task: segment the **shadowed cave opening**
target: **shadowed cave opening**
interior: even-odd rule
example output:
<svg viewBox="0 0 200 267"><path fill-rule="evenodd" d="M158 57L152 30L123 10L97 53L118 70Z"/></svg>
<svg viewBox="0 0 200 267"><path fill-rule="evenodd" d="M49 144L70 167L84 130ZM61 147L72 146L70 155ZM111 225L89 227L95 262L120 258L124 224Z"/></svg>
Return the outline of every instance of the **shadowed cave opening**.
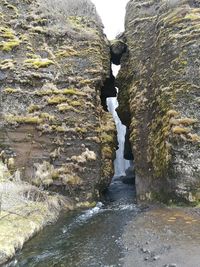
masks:
<svg viewBox="0 0 200 267"><path fill-rule="evenodd" d="M116 76L120 68L120 62L123 55L127 51L127 46L123 42L119 41L114 41L111 45L110 51L111 55L111 60L110 77L106 79L101 89L101 102L104 110L111 113L115 122L117 133L117 138L116 157L114 161L114 170L115 168L114 176L111 182L110 187L105 191L111 191L111 196L113 189L121 193L117 195L121 198L124 195L129 193L126 192L127 188L120 185L122 184L131 186L135 188L134 160L134 158L130 141L130 133L128 128L124 125L122 123L116 111L119 104L117 98L118 93L118 89L115 84ZM118 70L116 70L116 65L118 66ZM115 75L112 73L115 72Z"/></svg>

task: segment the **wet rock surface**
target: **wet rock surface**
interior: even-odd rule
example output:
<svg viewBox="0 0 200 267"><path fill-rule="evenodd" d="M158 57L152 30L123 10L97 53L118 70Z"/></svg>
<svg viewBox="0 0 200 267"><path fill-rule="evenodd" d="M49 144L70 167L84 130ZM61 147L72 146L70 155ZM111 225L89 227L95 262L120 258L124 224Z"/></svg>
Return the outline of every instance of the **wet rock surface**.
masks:
<svg viewBox="0 0 200 267"><path fill-rule="evenodd" d="M154 207L138 215L131 223L129 222L125 230L123 238L124 243L127 250L123 266L128 267L184 267L195 267L199 266L200 259L199 250L200 235L199 234L200 230L199 221L200 223L200 218L198 214L199 209L176 208Z"/></svg>
<svg viewBox="0 0 200 267"><path fill-rule="evenodd" d="M119 102L118 113L122 121L130 130L130 138L135 159L137 196L141 200L148 200L156 198L160 200L176 200L190 202L198 202L200 198L200 155L199 145L200 139L199 88L200 84L199 75L199 31L200 11L198 1L141 1L133 0L128 3L127 8L125 26L125 35L128 49L121 59L122 66L117 79L119 90Z"/></svg>

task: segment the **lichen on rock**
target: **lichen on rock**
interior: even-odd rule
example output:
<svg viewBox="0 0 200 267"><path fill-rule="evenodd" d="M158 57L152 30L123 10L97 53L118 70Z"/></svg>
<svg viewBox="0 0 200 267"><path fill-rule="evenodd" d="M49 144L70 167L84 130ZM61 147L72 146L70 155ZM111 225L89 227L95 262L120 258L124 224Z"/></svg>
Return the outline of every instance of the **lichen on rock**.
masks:
<svg viewBox="0 0 200 267"><path fill-rule="evenodd" d="M63 174L56 179L52 179L52 170L62 168L66 165L74 164L85 165L73 169L73 174L83 180L79 189L79 198L83 201L87 200L88 192L95 194L101 177L101 166L98 162L101 158L101 133L96 130L101 128L103 113L99 96L101 87L106 79L110 77L110 52L109 43L104 36L102 23L93 4L86 0L72 1L55 1L48 0L42 1L33 1L13 2L12 15L8 5L1 4L1 11L4 15L0 17L1 23L0 33L1 81L1 107L2 129L1 141L3 149L10 155L16 159L16 167L21 171L22 177L35 185L40 180L37 173L41 174L42 183L45 187L50 186L52 190L63 187ZM4 49L4 43L19 39L19 45L10 49ZM66 193L73 197L73 186ZM56 157L52 157L53 151L59 151ZM106 179L110 180L111 171ZM19 22L17 28L15 19ZM15 20L10 19L11 15ZM44 8L48 5L48 9Z"/></svg>
<svg viewBox="0 0 200 267"><path fill-rule="evenodd" d="M199 202L200 174L200 156L199 143L200 129L199 105L198 101L200 84L199 75L199 37L200 7L197 1L135 1L128 2L126 17L125 30L124 34L128 45L128 50L122 58L122 65L117 82L120 89L118 113L124 124L130 128L130 138L134 152L136 172L136 183L138 199L145 200L152 199L193 202Z"/></svg>

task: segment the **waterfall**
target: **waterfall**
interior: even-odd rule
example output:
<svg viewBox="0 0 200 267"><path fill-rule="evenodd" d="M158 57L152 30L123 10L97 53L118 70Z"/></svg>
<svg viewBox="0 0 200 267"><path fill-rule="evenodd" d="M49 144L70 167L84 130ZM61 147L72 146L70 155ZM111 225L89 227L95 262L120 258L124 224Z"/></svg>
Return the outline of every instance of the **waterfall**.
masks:
<svg viewBox="0 0 200 267"><path fill-rule="evenodd" d="M126 128L121 122L116 111L116 109L118 106L118 104L117 97L110 97L108 98L107 99L107 104L109 112L111 113L115 122L116 127L117 131L117 135L118 145L119 149L116 152L116 158L114 162L115 174L115 176L125 176L125 170L129 168L130 166L130 161L124 159L124 146L125 140Z"/></svg>
<svg viewBox="0 0 200 267"><path fill-rule="evenodd" d="M112 115L115 122L116 127L117 131L118 149L116 152L116 158L114 162L115 174L114 176L124 176L126 175L125 172L130 166L130 161L124 159L124 147L126 130L126 126L123 125L116 111L116 107L117 108L119 104L118 103L117 97L108 97L106 101L107 101L107 106L109 111ZM118 72L120 68L120 66L117 66L112 64L113 75L116 77ZM116 88L117 90L119 89L117 88Z"/></svg>

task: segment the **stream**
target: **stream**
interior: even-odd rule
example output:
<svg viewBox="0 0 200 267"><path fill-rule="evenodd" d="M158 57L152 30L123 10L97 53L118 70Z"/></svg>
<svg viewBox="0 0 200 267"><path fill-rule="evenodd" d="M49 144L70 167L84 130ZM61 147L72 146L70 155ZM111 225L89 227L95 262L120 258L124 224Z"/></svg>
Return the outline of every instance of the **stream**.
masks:
<svg viewBox="0 0 200 267"><path fill-rule="evenodd" d="M102 201L97 204L95 208L89 209L84 211L67 213L61 216L55 225L51 225L47 227L40 233L26 244L23 250L18 252L16 256L8 266L29 267L51 267L55 266L62 267L90 267L123 266L123 254L126 250L122 243L121 237L124 228L131 219L138 214L139 210L134 203L134 186L130 184L123 184L121 177L115 177L112 182Z"/></svg>

